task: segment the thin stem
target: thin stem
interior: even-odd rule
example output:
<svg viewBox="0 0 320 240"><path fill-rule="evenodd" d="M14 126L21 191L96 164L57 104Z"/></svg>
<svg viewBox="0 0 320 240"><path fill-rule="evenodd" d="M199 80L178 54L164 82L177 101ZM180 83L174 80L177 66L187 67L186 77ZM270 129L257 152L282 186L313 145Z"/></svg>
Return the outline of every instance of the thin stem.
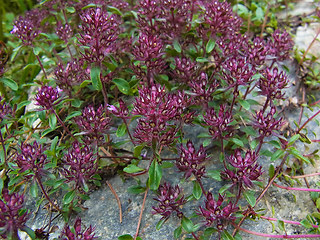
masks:
<svg viewBox="0 0 320 240"><path fill-rule="evenodd" d="M299 60L299 65L301 65L309 51L314 43L317 39L320 33L320 29L319 28L317 33L310 44L309 45L307 49L304 53L300 61Z"/></svg>
<svg viewBox="0 0 320 240"><path fill-rule="evenodd" d="M201 179L197 176L195 176L197 181L199 184L201 188L203 194L206 196L207 194L202 183Z"/></svg>
<svg viewBox="0 0 320 240"><path fill-rule="evenodd" d="M110 181L106 181L107 184L111 191L115 197L119 208L119 219L121 224L122 222L122 212L121 203L119 198L117 194L112 186L109 182Z"/></svg>
<svg viewBox="0 0 320 240"><path fill-rule="evenodd" d="M273 182L273 185L282 189L291 190L300 191L315 192L320 192L320 189L316 189L304 188L296 188L292 187L282 186L278 184Z"/></svg>
<svg viewBox="0 0 320 240"><path fill-rule="evenodd" d="M193 231L192 233L191 233L194 238L194 239L199 240L199 239L195 234Z"/></svg>
<svg viewBox="0 0 320 240"><path fill-rule="evenodd" d="M54 109L51 109L51 112L53 112L57 119L60 124L71 137L77 142L77 140L74 136L66 126L61 119Z"/></svg>
<svg viewBox="0 0 320 240"><path fill-rule="evenodd" d="M131 134L129 130L129 128L127 122L125 118L122 118L123 121L126 127L126 129L130 138L131 141L134 146L135 144L135 143Z"/></svg>
<svg viewBox="0 0 320 240"><path fill-rule="evenodd" d="M141 224L142 216L144 209L145 204L148 191L148 188L147 188L144 195L142 206L139 218L137 227L136 232L134 239L135 240L136 240L137 236L138 237L140 225Z"/></svg>
<svg viewBox="0 0 320 240"><path fill-rule="evenodd" d="M267 185L257 198L256 203L254 206L255 207L262 198L272 184L279 174L282 169L283 166L286 160L289 155L289 153L286 153L286 154L283 158L281 162L277 168L274 175L269 181ZM249 215L251 212L252 211L247 211L247 212L242 218L236 226L233 232L232 236L236 236L235 235L240 228L240 227L244 221ZM252 207L248 205L248 210L252 209L250 208Z"/></svg>
<svg viewBox="0 0 320 240"><path fill-rule="evenodd" d="M290 178L295 179L303 178L308 177L316 176L320 175L320 172L316 173L308 174L296 176L289 176Z"/></svg>
<svg viewBox="0 0 320 240"><path fill-rule="evenodd" d="M299 225L301 225L301 223L297 221L285 220L280 220L283 221L285 223ZM271 221L278 221L279 219L268 217L264 216L260 216L260 218ZM316 228L320 228L318 227L320 226L312 224L312 227Z"/></svg>
<svg viewBox="0 0 320 240"><path fill-rule="evenodd" d="M45 197L51 205L53 207L59 212L61 212L61 209L55 204L54 204L46 192L42 183L38 176L35 176L35 178L41 190Z"/></svg>
<svg viewBox="0 0 320 240"><path fill-rule="evenodd" d="M43 72L46 79L48 79L46 72L42 63L38 55L35 55Z"/></svg>
<svg viewBox="0 0 320 240"><path fill-rule="evenodd" d="M263 38L263 33L265 29L268 17L269 9L270 9L270 5L268 3L267 8L265 14L264 20L261 28L260 38Z"/></svg>
<svg viewBox="0 0 320 240"><path fill-rule="evenodd" d="M300 238L319 238L320 236L320 234L306 234L288 235L283 235L269 234L261 233L249 230L239 227L238 229L244 232L258 236L273 238L289 239Z"/></svg>
<svg viewBox="0 0 320 240"><path fill-rule="evenodd" d="M320 113L320 110L319 110L310 118L297 130L296 129L296 134L298 134L308 123Z"/></svg>

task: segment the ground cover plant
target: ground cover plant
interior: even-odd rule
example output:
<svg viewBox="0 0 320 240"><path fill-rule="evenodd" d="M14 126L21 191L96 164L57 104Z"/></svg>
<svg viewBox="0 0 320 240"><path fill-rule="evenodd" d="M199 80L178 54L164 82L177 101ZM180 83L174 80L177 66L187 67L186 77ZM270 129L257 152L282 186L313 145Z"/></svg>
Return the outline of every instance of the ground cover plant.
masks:
<svg viewBox="0 0 320 240"><path fill-rule="evenodd" d="M304 176L303 167L317 163L317 151L306 154L298 150L297 146L319 141L311 138L307 126L320 113L315 111L306 121L298 120L294 129L290 127L281 107L286 91L291 85L286 64L294 60L299 61L300 75L304 91L317 84L318 79L315 72L308 72L317 64L315 59L306 52L292 54L294 45L287 19L282 22L276 19L276 13L290 6L286 1L269 2L263 1L231 1L145 0L139 1L67 0L43 0L7 25L0 51L0 91L1 95L0 112L1 127L0 236L5 239L19 239L20 232L26 232L31 239L48 239L51 234L53 219L61 218L66 222L57 239L105 239L96 234L94 226L85 227L76 213L86 210L82 207L93 189L107 183L106 179L115 174L136 179L147 174L148 179L129 191L144 195L144 197L136 234L117 236L121 239L139 239L139 228L147 193L151 191L154 196L153 214L162 216L155 229L159 229L171 217L182 223L168 238L181 239L184 234L190 239L241 239L242 232L269 238L319 238L320 204L319 189L297 187ZM289 190L310 192L310 199L315 205L315 210L299 222L273 218L265 215L257 205L272 185ZM27 224L32 212L23 206L26 198L36 200L36 207L46 206L49 216L42 229L33 229ZM247 219L263 219L276 222L282 234L256 232L243 228L242 223ZM162 180L165 168L173 168L181 180L189 183L193 193L187 196L181 187ZM302 225L306 228L303 234L287 235L284 223ZM195 126L202 128L199 139L187 139L185 133ZM212 184L224 183L217 193L209 190L202 182L209 177ZM191 216L185 213L183 206L191 201L198 207ZM211 161L219 161L223 166L221 170L207 170ZM319 12L315 11L307 20L319 21ZM3 23L13 19L9 13L3 16ZM260 164L262 158L269 161L267 169ZM301 106L301 116L308 105L305 100ZM175 158L166 158L166 151L175 154ZM308 107L317 107L317 100ZM125 145L130 146L130 150L124 150ZM115 189L119 192L128 189Z"/></svg>

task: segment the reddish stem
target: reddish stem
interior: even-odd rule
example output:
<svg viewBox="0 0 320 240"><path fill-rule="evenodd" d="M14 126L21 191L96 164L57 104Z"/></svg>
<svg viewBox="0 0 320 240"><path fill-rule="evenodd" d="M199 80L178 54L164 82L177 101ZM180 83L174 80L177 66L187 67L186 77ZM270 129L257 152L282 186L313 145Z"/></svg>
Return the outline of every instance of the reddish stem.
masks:
<svg viewBox="0 0 320 240"><path fill-rule="evenodd" d="M285 223L293 224L297 225L301 225L301 223L296 221L286 220L280 220L283 221ZM279 219L269 217L261 216L260 217L260 218L265 219L271 221L278 221ZM312 227L316 228L320 228L318 227L320 226L312 224Z"/></svg>
<svg viewBox="0 0 320 240"><path fill-rule="evenodd" d="M298 188L290 187L282 186L278 184L273 182L273 185L282 189L291 190L300 191L315 192L320 192L320 189L316 189L302 188Z"/></svg>
<svg viewBox="0 0 320 240"><path fill-rule="evenodd" d="M297 135L308 123L320 113L320 110L318 110L315 114L304 123L296 132Z"/></svg>

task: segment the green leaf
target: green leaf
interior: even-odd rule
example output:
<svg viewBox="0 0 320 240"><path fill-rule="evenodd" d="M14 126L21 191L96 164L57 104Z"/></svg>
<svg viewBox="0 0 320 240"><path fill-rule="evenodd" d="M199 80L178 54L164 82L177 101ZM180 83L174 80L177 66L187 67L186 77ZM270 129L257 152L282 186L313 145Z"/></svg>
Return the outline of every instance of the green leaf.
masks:
<svg viewBox="0 0 320 240"><path fill-rule="evenodd" d="M247 7L242 4L236 4L235 6L234 4L233 10L236 11L237 11L238 15L245 17L247 17L249 13L249 11Z"/></svg>
<svg viewBox="0 0 320 240"><path fill-rule="evenodd" d="M269 177L272 178L273 177L275 173L275 169L273 164L270 164L269 169Z"/></svg>
<svg viewBox="0 0 320 240"><path fill-rule="evenodd" d="M237 145L241 147L244 147L244 145L242 141L236 138L232 138L231 141Z"/></svg>
<svg viewBox="0 0 320 240"><path fill-rule="evenodd" d="M38 196L38 186L36 181L32 181L30 188L30 193L33 198L37 198Z"/></svg>
<svg viewBox="0 0 320 240"><path fill-rule="evenodd" d="M289 139L288 144L291 145L298 140L301 136L300 134L297 134L293 136Z"/></svg>
<svg viewBox="0 0 320 240"><path fill-rule="evenodd" d="M49 117L49 125L52 130L54 130L56 126L57 120L56 116L54 115L56 114L51 114Z"/></svg>
<svg viewBox="0 0 320 240"><path fill-rule="evenodd" d="M308 221L308 220L304 219L300 222L301 224L302 225L306 228L313 228L312 224Z"/></svg>
<svg viewBox="0 0 320 240"><path fill-rule="evenodd" d="M215 179L215 180L219 181L223 180L221 178L220 171L218 170L209 170L206 175L211 178Z"/></svg>
<svg viewBox="0 0 320 240"><path fill-rule="evenodd" d="M162 226L166 220L167 219L160 219L158 223L156 225L156 230L160 230Z"/></svg>
<svg viewBox="0 0 320 240"><path fill-rule="evenodd" d="M195 198L195 199L199 200L201 198L202 192L200 184L199 185L198 181L194 180L193 183L193 191L192 193Z"/></svg>
<svg viewBox="0 0 320 240"><path fill-rule="evenodd" d="M26 226L23 226L21 229L21 231L25 232L25 234L26 232L28 236L33 240L37 239L36 238L36 235L34 231L30 228Z"/></svg>
<svg viewBox="0 0 320 240"><path fill-rule="evenodd" d="M123 16L122 12L117 8L116 7L108 6L108 9L107 10L112 13L120 16Z"/></svg>
<svg viewBox="0 0 320 240"><path fill-rule="evenodd" d="M91 69L90 76L92 83L94 89L99 91L102 90L102 83L100 78L100 74L101 70L99 67L92 67Z"/></svg>
<svg viewBox="0 0 320 240"><path fill-rule="evenodd" d="M226 191L231 187L232 187L232 184L228 184L224 185L224 186L220 188L219 193L222 194Z"/></svg>
<svg viewBox="0 0 320 240"><path fill-rule="evenodd" d="M130 87L129 83L126 80L122 78L116 78L111 81L118 87L119 91L127 95L129 93Z"/></svg>
<svg viewBox="0 0 320 240"><path fill-rule="evenodd" d="M66 7L65 10L66 8L67 12L71 13L75 13L75 11L76 11L74 7Z"/></svg>
<svg viewBox="0 0 320 240"><path fill-rule="evenodd" d="M282 149L278 149L277 151L272 154L270 161L274 161L280 158L284 155L285 151Z"/></svg>
<svg viewBox="0 0 320 240"><path fill-rule="evenodd" d="M160 183L162 176L162 169L160 165L158 163L157 159L153 159L153 160L150 166L149 171L149 177L148 181L150 189L153 190L157 190L160 184Z"/></svg>
<svg viewBox="0 0 320 240"><path fill-rule="evenodd" d="M68 120L77 116L80 116L82 114L81 111L74 111L68 115L65 120Z"/></svg>
<svg viewBox="0 0 320 240"><path fill-rule="evenodd" d="M214 49L215 45L215 41L214 40L210 38L206 45L206 53L209 53Z"/></svg>
<svg viewBox="0 0 320 240"><path fill-rule="evenodd" d="M251 205L250 206L254 207L256 203L256 199L254 195L254 192L252 191L247 191L243 193L245 198L246 198L247 202Z"/></svg>
<svg viewBox="0 0 320 240"><path fill-rule="evenodd" d="M320 208L320 199L319 197L316 201L316 206L319 210Z"/></svg>
<svg viewBox="0 0 320 240"><path fill-rule="evenodd" d="M212 141L211 139L205 139L203 142L203 147L206 147L210 145Z"/></svg>
<svg viewBox="0 0 320 240"><path fill-rule="evenodd" d="M285 228L284 221L280 220L277 221L278 226L281 231L285 231Z"/></svg>
<svg viewBox="0 0 320 240"><path fill-rule="evenodd" d="M142 149L146 146L143 144L141 145L135 146L134 149L133 156L138 158L139 157L140 157Z"/></svg>
<svg viewBox="0 0 320 240"><path fill-rule="evenodd" d="M30 104L32 102L30 101L27 100L20 102L17 106L16 112L17 111L26 106Z"/></svg>
<svg viewBox="0 0 320 240"><path fill-rule="evenodd" d="M222 239L225 240L234 240L233 236L228 232L227 232L225 229L224 232L222 232L221 236L222 234Z"/></svg>
<svg viewBox="0 0 320 240"><path fill-rule="evenodd" d="M65 194L65 195L63 199L63 204L66 204L64 205L71 203L73 200L75 196L75 192L76 193L74 189L73 191L71 191Z"/></svg>
<svg viewBox="0 0 320 240"><path fill-rule="evenodd" d="M181 53L182 49L181 48L180 42L179 44L178 40L174 40L173 45L174 49L179 53Z"/></svg>
<svg viewBox="0 0 320 240"><path fill-rule="evenodd" d="M84 88L85 87L90 83L93 81L89 80L85 80L80 84L80 88Z"/></svg>
<svg viewBox="0 0 320 240"><path fill-rule="evenodd" d="M184 216L183 217L181 221L181 225L184 230L188 233L191 233L195 231L196 229L196 227L190 219Z"/></svg>
<svg viewBox="0 0 320 240"><path fill-rule="evenodd" d="M263 21L264 19L264 12L261 7L258 7L255 12L255 16L254 20Z"/></svg>
<svg viewBox="0 0 320 240"><path fill-rule="evenodd" d="M248 101L241 99L238 100L241 106L246 110L250 110L250 105Z"/></svg>
<svg viewBox="0 0 320 240"><path fill-rule="evenodd" d="M133 240L133 237L131 235L127 234L123 235L122 235L118 237L118 240Z"/></svg>
<svg viewBox="0 0 320 240"><path fill-rule="evenodd" d="M182 227L180 226L178 227L174 230L174 238L177 239L179 238L182 233Z"/></svg>
<svg viewBox="0 0 320 240"><path fill-rule="evenodd" d="M205 63L210 61L206 58L204 57L197 57L196 60L196 62Z"/></svg>
<svg viewBox="0 0 320 240"><path fill-rule="evenodd" d="M161 164L162 169L169 168L173 167L174 165L174 163L172 162L167 161L163 161Z"/></svg>
<svg viewBox="0 0 320 240"><path fill-rule="evenodd" d="M117 129L116 134L117 137L121 137L125 135L126 131L126 126L123 122Z"/></svg>
<svg viewBox="0 0 320 240"><path fill-rule="evenodd" d="M139 194L145 192L146 188L138 185L134 186L129 187L127 191L132 194Z"/></svg>
<svg viewBox="0 0 320 240"><path fill-rule="evenodd" d="M146 170L144 169L139 167L133 164L131 164L129 165L123 169L124 172L131 173L135 173L140 172Z"/></svg>
<svg viewBox="0 0 320 240"><path fill-rule="evenodd" d="M302 155L296 148L290 148L289 151L290 153L300 160L301 160L309 164L310 164L310 160Z"/></svg>
<svg viewBox="0 0 320 240"><path fill-rule="evenodd" d="M37 57L39 55L42 50L41 47L35 47L33 48L33 52Z"/></svg>
<svg viewBox="0 0 320 240"><path fill-rule="evenodd" d="M83 183L83 190L86 192L90 191L89 190L89 188L86 182L87 181L83 181L82 185Z"/></svg>
<svg viewBox="0 0 320 240"><path fill-rule="evenodd" d="M16 82L12 79L8 78L1 78L0 80L4 85L8 87L14 91L17 91L18 90L18 86Z"/></svg>

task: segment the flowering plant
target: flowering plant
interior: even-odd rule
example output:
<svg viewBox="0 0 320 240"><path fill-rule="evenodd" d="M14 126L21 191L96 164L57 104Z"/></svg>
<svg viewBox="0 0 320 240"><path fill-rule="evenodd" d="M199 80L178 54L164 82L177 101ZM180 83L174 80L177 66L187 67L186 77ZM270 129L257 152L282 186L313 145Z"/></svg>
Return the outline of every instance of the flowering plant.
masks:
<svg viewBox="0 0 320 240"><path fill-rule="evenodd" d="M278 220L280 234L255 232L243 226L247 220L273 220L263 208L261 199L269 194L273 186L282 189L312 192L311 199L318 211L320 206L319 190L310 188L302 190L293 186L306 167L317 159L317 151L302 152L297 149L302 145L319 142L305 128L320 112L315 113L304 120L302 110L295 128L288 116L293 100L287 97L293 81L286 65L292 61L293 43L292 37L293 29L277 27L285 25L276 22L274 12L285 6L286 2L202 0L132 0L105 1L101 0L41 0L34 8L11 20L11 28L5 33L6 41L0 44L0 191L0 235L4 238L21 239L19 231L25 231L31 239L60 237L58 239L96 239L99 233L103 239L138 239L145 234L145 239L152 239L141 229L144 208L150 209L146 218L159 220L155 227L159 230L166 221L176 239L238 239L249 234L267 237L292 238L320 237L319 225L320 215L316 210L300 223L289 220ZM106 183L117 201L122 223L122 207L131 204L131 196L127 204L122 199L127 190L112 188L115 173L127 183L136 180L138 185L129 187L128 192L144 194L134 236L110 230L108 226L100 226L102 219L84 229L84 219L74 215L86 214L86 203L97 189L104 189ZM28 202L35 200L37 209L46 209L49 213L42 228L30 229L29 212L22 209L25 195ZM307 227L303 234L293 235L284 229L284 222ZM54 233L59 223L64 220L64 226ZM290 187L279 185L282 180L290 183ZM304 90L302 100L305 101L305 85L301 84ZM101 198L94 203L99 206Z"/></svg>

